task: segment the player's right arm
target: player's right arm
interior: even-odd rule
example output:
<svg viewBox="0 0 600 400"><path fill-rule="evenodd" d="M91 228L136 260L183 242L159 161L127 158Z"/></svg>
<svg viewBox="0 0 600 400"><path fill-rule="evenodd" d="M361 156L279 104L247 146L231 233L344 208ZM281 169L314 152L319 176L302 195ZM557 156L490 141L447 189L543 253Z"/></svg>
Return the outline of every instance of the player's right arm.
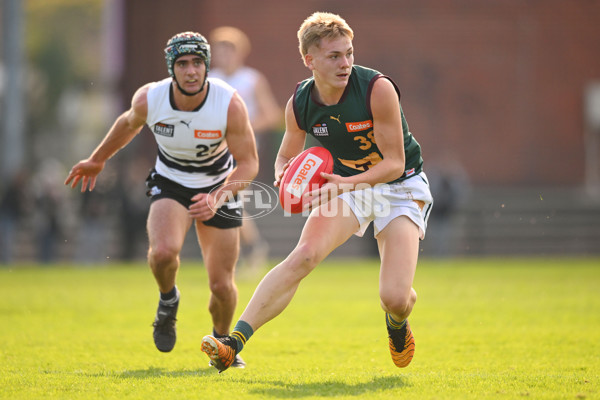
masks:
<svg viewBox="0 0 600 400"><path fill-rule="evenodd" d="M293 95L288 101L285 111L285 122L286 128L275 162L275 181L274 185L278 187L284 172L289 165L293 158L303 151L306 139L306 132L299 127L296 120L293 108Z"/></svg>
<svg viewBox="0 0 600 400"><path fill-rule="evenodd" d="M126 111L118 117L102 141L92 153L90 157L77 163L71 170L65 181L65 185L70 185L74 189L81 180L82 183L81 192L83 192L89 187L90 191L94 189L96 182L96 178L103 169L107 161L122 148L128 144L142 129L146 121L148 111L147 96L149 85L145 85L136 91L132 99L132 104L130 109Z"/></svg>

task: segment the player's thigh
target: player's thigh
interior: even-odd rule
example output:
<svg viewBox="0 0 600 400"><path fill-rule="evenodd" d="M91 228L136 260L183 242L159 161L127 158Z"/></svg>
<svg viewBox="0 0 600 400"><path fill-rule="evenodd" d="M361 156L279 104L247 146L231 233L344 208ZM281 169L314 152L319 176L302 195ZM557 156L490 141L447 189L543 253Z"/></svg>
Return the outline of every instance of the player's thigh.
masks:
<svg viewBox="0 0 600 400"><path fill-rule="evenodd" d="M309 216L304 226L298 243L295 250L303 253L317 263L321 261L334 250L349 239L359 228L358 220L346 202L338 198L336 198L330 201L338 203L332 209L338 210L334 213L327 212L317 209L313 210ZM331 210L331 205L324 205L319 208L329 207Z"/></svg>
<svg viewBox="0 0 600 400"><path fill-rule="evenodd" d="M238 227L224 229L206 225L200 222L196 222L196 232L199 244L202 250L205 266L209 276L209 280L224 276L228 277L232 275L238 258L239 252L240 228Z"/></svg>
<svg viewBox="0 0 600 400"><path fill-rule="evenodd" d="M187 233L193 220L189 217L188 210L175 200L165 198L152 202L150 208L147 221L147 228L150 247L155 248L174 249L178 252L182 247Z"/></svg>
<svg viewBox="0 0 600 400"><path fill-rule="evenodd" d="M418 258L419 246L419 228L412 220L405 216L399 216L391 221L377 236L378 246L381 260L380 277L380 294L383 296L392 293L396 293L407 297L412 287Z"/></svg>

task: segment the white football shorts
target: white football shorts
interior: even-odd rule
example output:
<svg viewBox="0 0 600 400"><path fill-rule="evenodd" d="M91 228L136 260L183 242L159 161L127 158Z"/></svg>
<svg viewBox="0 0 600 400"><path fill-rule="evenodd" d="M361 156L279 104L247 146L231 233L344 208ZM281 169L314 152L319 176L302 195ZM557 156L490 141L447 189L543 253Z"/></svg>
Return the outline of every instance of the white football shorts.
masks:
<svg viewBox="0 0 600 400"><path fill-rule="evenodd" d="M429 215L433 204L433 200L426 174L422 172L401 182L390 184L382 184L367 188L344 193L338 196L348 204L358 220L360 227L355 234L361 238L372 220L374 224L374 235L376 236L394 219L400 216L407 216L419 227L420 239L424 239ZM425 203L422 210L415 201L417 200Z"/></svg>

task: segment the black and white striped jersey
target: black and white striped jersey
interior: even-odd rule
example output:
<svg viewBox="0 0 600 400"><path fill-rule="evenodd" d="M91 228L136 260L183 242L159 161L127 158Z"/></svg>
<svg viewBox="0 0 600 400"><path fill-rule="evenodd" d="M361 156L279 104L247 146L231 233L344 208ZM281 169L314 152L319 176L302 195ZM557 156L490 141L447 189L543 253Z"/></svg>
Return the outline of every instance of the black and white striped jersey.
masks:
<svg viewBox="0 0 600 400"><path fill-rule="evenodd" d="M167 78L151 85L147 93L148 113L146 123L154 134L158 147L158 153L155 168L159 174L175 182L189 188L200 188L210 186L226 178L233 170L235 163L225 140L227 129L227 115L230 102L235 90L223 81L215 78L208 78L206 100L194 111L180 111L175 108L172 90L172 78Z"/></svg>

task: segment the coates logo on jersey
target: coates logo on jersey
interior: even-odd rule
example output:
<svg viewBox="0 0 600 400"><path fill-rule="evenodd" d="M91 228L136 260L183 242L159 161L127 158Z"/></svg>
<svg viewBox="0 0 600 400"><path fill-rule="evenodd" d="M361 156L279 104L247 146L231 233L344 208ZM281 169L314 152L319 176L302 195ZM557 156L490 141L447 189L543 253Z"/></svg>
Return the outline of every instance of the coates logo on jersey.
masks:
<svg viewBox="0 0 600 400"><path fill-rule="evenodd" d="M366 120L368 121L356 122L352 122L346 123L346 127L349 133L350 132L356 132L372 128L373 126L372 120Z"/></svg>
<svg viewBox="0 0 600 400"><path fill-rule="evenodd" d="M218 139L222 138L222 132L219 130L195 130L194 133L194 137L198 139Z"/></svg>

